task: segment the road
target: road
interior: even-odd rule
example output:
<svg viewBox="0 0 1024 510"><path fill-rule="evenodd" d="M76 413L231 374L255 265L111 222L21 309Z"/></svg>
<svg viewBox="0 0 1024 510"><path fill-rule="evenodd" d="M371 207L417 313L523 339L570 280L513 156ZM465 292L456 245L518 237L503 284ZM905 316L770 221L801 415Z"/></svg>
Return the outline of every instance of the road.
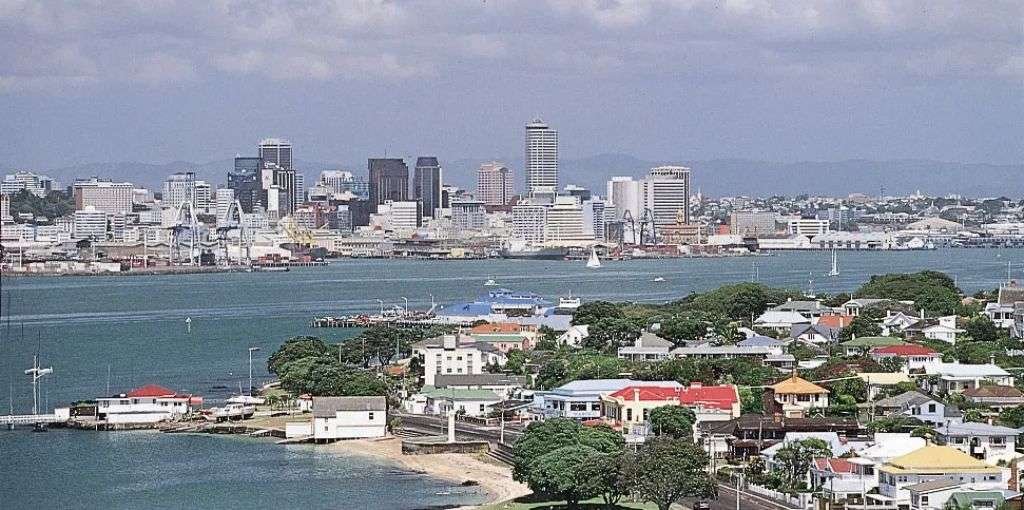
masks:
<svg viewBox="0 0 1024 510"><path fill-rule="evenodd" d="M410 431L435 434L443 434L447 432L447 422L440 418L431 416L402 414L402 428ZM456 437L484 440L497 443L500 436L500 427L495 427L478 425L459 421L456 425ZM740 510L794 510L792 508L755 494L745 492L741 495ZM712 510L736 510L736 492L734 488L726 484L719 484L719 498L710 501ZM518 430L506 425L505 432L505 444L510 446L522 433ZM693 498L687 498L680 502L686 509L696 502Z"/></svg>

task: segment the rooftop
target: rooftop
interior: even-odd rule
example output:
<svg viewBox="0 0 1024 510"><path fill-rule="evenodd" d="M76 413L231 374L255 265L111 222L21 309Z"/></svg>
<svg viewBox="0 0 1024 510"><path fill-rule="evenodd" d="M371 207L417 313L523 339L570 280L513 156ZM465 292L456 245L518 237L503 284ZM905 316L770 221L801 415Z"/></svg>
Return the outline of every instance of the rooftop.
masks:
<svg viewBox="0 0 1024 510"><path fill-rule="evenodd" d="M484 373L482 374L436 374L434 380L436 388L444 388L452 386L524 386L527 381L527 376L522 376L499 374Z"/></svg>
<svg viewBox="0 0 1024 510"><path fill-rule="evenodd" d="M334 417L338 411L386 411L387 407L385 397L379 396L358 397L354 396L328 397L323 397L313 396L313 413L314 417Z"/></svg>
<svg viewBox="0 0 1024 510"><path fill-rule="evenodd" d="M726 410L731 410L734 404L740 401L736 388L730 385L714 386L704 386L697 384L684 388L668 386L628 386L609 395L609 397L629 401L677 401L682 405L699 405Z"/></svg>
<svg viewBox="0 0 1024 510"><path fill-rule="evenodd" d="M937 445L928 445L910 453L893 459L884 465L881 469L890 473L959 473L963 472L990 473L1001 474L1001 468L988 465L955 448Z"/></svg>
<svg viewBox="0 0 1024 510"><path fill-rule="evenodd" d="M884 337L878 336L876 337L863 337L857 338L844 342L840 345L851 347L874 347L896 345L903 345L908 343L901 339L893 337Z"/></svg>
<svg viewBox="0 0 1024 510"><path fill-rule="evenodd" d="M776 394L826 394L830 391L795 375L770 387Z"/></svg>
<svg viewBox="0 0 1024 510"><path fill-rule="evenodd" d="M878 355L888 355L905 357L914 356L931 356L939 354L938 351L924 345L912 344L907 344L903 345L892 345L877 347L871 349L871 354Z"/></svg>

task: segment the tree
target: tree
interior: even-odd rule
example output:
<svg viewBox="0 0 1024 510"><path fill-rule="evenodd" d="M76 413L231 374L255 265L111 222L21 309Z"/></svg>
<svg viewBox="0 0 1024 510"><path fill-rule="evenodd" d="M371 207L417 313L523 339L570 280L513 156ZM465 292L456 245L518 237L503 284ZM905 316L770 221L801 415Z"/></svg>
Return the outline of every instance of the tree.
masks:
<svg viewBox="0 0 1024 510"><path fill-rule="evenodd" d="M623 318L624 314L617 304L606 301L592 301L583 304L577 308L573 316L572 325L590 325L604 318Z"/></svg>
<svg viewBox="0 0 1024 510"><path fill-rule="evenodd" d="M1024 427L1024 405L1006 409L1001 412L999 416L999 422L1006 426L1018 429Z"/></svg>
<svg viewBox="0 0 1024 510"><path fill-rule="evenodd" d="M846 327L841 330L840 335L840 341L846 341L855 338L875 336L881 335L882 331L881 326L872 318L865 316L858 316Z"/></svg>
<svg viewBox="0 0 1024 510"><path fill-rule="evenodd" d="M783 466L785 478L790 489L799 487L805 477L814 458L831 457L832 453L830 445L821 439L809 438L797 441L793 441L784 445L776 454L775 459Z"/></svg>
<svg viewBox="0 0 1024 510"><path fill-rule="evenodd" d="M269 372L279 375L281 375L279 371L284 364L307 357L320 357L329 358L333 357L332 349L318 337L304 336L291 337L269 357L267 363Z"/></svg>
<svg viewBox="0 0 1024 510"><path fill-rule="evenodd" d="M526 373L527 364L529 360L528 356L522 350L514 349L507 353L507 361L504 368L508 373L519 375L525 375Z"/></svg>
<svg viewBox="0 0 1024 510"><path fill-rule="evenodd" d="M743 414L754 413L759 414L763 413L763 396L760 394L753 391L749 388L741 388L739 391L741 403L741 413Z"/></svg>
<svg viewBox="0 0 1024 510"><path fill-rule="evenodd" d="M906 432L913 429L921 424L920 420L904 415L895 415L878 418L870 422L867 427L872 433L899 433Z"/></svg>
<svg viewBox="0 0 1024 510"><path fill-rule="evenodd" d="M569 509L578 508L580 501L593 497L601 492L600 481L592 476L594 470L589 464L600 454L591 448L577 444L562 447L543 454L534 461L525 481L533 492L564 500Z"/></svg>
<svg viewBox="0 0 1024 510"><path fill-rule="evenodd" d="M797 299L801 297L799 292L783 289L776 289L755 283L741 283L730 285L726 285L707 293L691 295L684 301L688 309L726 317L735 320L742 320L749 321L752 315L759 315L767 309L770 303L781 303L790 298Z"/></svg>
<svg viewBox="0 0 1024 510"><path fill-rule="evenodd" d="M632 344L642 333L642 327L633 320L624 318L601 318L589 325L588 336L581 342L584 348L610 352L615 352L618 347Z"/></svg>
<svg viewBox="0 0 1024 510"><path fill-rule="evenodd" d="M635 486L634 467L635 463L633 456L628 452L616 455L593 452L583 465L582 477L593 482L606 507L612 508L617 504L621 497L631 492Z"/></svg>
<svg viewBox="0 0 1024 510"><path fill-rule="evenodd" d="M940 272L932 271L923 271L915 274L890 274L874 276L855 293L855 297L863 297L889 299L899 301L909 300L914 302L917 307L933 314L945 314L954 313L959 303L959 291L950 277Z"/></svg>
<svg viewBox="0 0 1024 510"><path fill-rule="evenodd" d="M999 340L1000 332L996 325L987 316L979 315L967 321L965 328L966 333L973 341L992 342Z"/></svg>
<svg viewBox="0 0 1024 510"><path fill-rule="evenodd" d="M651 411L649 415L649 420L653 433L660 436L667 436L675 438L693 440L693 425L696 421L695 414L690 408L676 405L669 405L656 408Z"/></svg>
<svg viewBox="0 0 1024 510"><path fill-rule="evenodd" d="M659 335L671 341L677 346L682 345L686 343L703 339L707 332L708 323L695 316L689 315L685 316L673 316L661 322L660 328L658 331Z"/></svg>
<svg viewBox="0 0 1024 510"><path fill-rule="evenodd" d="M644 501L653 503L661 510L668 510L675 501L685 496L705 498L717 495L716 485L707 471L708 457L702 448L689 441L663 437L655 437L645 442L636 460L636 470L637 490Z"/></svg>

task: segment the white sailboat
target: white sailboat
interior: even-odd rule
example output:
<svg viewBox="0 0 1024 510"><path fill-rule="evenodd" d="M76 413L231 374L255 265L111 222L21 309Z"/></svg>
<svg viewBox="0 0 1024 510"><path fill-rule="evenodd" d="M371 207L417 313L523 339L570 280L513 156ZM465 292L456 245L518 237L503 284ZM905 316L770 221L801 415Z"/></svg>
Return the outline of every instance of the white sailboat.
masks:
<svg viewBox="0 0 1024 510"><path fill-rule="evenodd" d="M586 264L586 268L601 268L601 263L596 252L596 249L592 247L590 256Z"/></svg>
<svg viewBox="0 0 1024 510"><path fill-rule="evenodd" d="M838 266L837 250L834 247L831 251L831 269L827 276L834 277L839 276L840 272Z"/></svg>

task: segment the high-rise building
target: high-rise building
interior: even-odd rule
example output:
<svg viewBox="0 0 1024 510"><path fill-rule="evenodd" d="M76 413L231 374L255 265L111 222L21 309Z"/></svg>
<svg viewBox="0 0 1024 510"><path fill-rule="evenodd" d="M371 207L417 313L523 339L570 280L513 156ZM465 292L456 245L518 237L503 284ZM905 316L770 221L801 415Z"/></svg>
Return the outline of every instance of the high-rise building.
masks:
<svg viewBox="0 0 1024 510"><path fill-rule="evenodd" d="M580 203L590 200L592 196L591 192L589 189L576 185L567 185L564 190L564 194L569 196L576 197Z"/></svg>
<svg viewBox="0 0 1024 510"><path fill-rule="evenodd" d="M561 241L593 239L592 226L589 235L585 232L583 210L581 204L575 197L565 196L560 196L555 199L554 204L548 208L546 215L545 240Z"/></svg>
<svg viewBox="0 0 1024 510"><path fill-rule="evenodd" d="M640 190L640 183L631 177L620 177L613 177L607 184L607 196L608 202L607 206L614 211L615 219L621 220L627 210L634 219L639 219L641 215L641 208L642 198Z"/></svg>
<svg viewBox="0 0 1024 510"><path fill-rule="evenodd" d="M73 185L73 194L76 210L82 210L91 206L96 210L111 214L126 214L132 212L133 199L135 186L131 183L123 182L119 183L94 178L87 180L78 180Z"/></svg>
<svg viewBox="0 0 1024 510"><path fill-rule="evenodd" d="M293 170L292 149L292 144L287 140L275 138L266 138L261 141L258 146L259 156L263 160L274 164L285 170Z"/></svg>
<svg viewBox="0 0 1024 510"><path fill-rule="evenodd" d="M364 180L358 179L350 172L341 170L327 170L320 173L318 186L323 186L329 188L333 194L342 195L346 193L351 193L360 198L367 199L369 194L368 182Z"/></svg>
<svg viewBox="0 0 1024 510"><path fill-rule="evenodd" d="M583 202L582 206L584 226L584 233L598 239L605 239L606 235L605 222L605 202L597 198L592 198Z"/></svg>
<svg viewBox="0 0 1024 510"><path fill-rule="evenodd" d="M215 193L215 197L217 225L219 226L223 226L227 224L227 216L231 205L235 199L234 190L230 188L218 188Z"/></svg>
<svg viewBox="0 0 1024 510"><path fill-rule="evenodd" d="M294 200L295 208L306 202L306 192L304 176L301 172L296 172L294 178Z"/></svg>
<svg viewBox="0 0 1024 510"><path fill-rule="evenodd" d="M6 222L12 219L10 212L10 197L5 194L0 194L0 222Z"/></svg>
<svg viewBox="0 0 1024 510"><path fill-rule="evenodd" d="M483 231L487 226L487 219L484 202L477 200L470 200L460 199L451 203L451 215L452 225L455 230L460 233L464 232Z"/></svg>
<svg viewBox="0 0 1024 510"><path fill-rule="evenodd" d="M652 169L646 178L640 182L642 202L642 208L651 210L655 225L673 225L681 221L685 224L689 224L690 220L689 202L690 178L690 169L682 166L659 166Z"/></svg>
<svg viewBox="0 0 1024 510"><path fill-rule="evenodd" d="M520 203L512 207L512 212L513 226L512 237L530 244L543 243L545 239L545 232L546 218L548 207L543 205L528 203Z"/></svg>
<svg viewBox="0 0 1024 510"><path fill-rule="evenodd" d="M525 166L527 193L531 194L539 191L550 192L558 190L558 133L540 119L535 119L525 126Z"/></svg>
<svg viewBox="0 0 1024 510"><path fill-rule="evenodd" d="M236 157L234 161L234 171L228 173L228 188L232 189L244 212L252 213L255 208L264 208L263 196L261 182L261 175L263 167L263 160L258 157Z"/></svg>
<svg viewBox="0 0 1024 510"><path fill-rule="evenodd" d="M171 175L164 182L162 188L162 203L170 207L179 207L182 203L187 202L197 209L204 210L208 208L210 204L211 186L203 180L196 180L194 172L180 172Z"/></svg>
<svg viewBox="0 0 1024 510"><path fill-rule="evenodd" d="M413 185L414 199L420 203L421 211L421 217L435 217L435 211L441 207L442 170L436 157L429 156L417 158L414 174Z"/></svg>
<svg viewBox="0 0 1024 510"><path fill-rule="evenodd" d="M106 240L108 212L100 209L92 205L87 205L73 213L74 228L72 236L76 239L88 239L101 241Z"/></svg>
<svg viewBox="0 0 1024 510"><path fill-rule="evenodd" d="M377 206L389 201L400 202L409 200L409 172L406 163L401 158L369 158L368 163L369 187L369 199L372 212L376 212Z"/></svg>
<svg viewBox="0 0 1024 510"><path fill-rule="evenodd" d="M39 197L46 197L54 188L54 182L52 178L27 171L18 171L13 174L5 175L3 180L0 183L0 194L7 194L12 195L23 189Z"/></svg>
<svg viewBox="0 0 1024 510"><path fill-rule="evenodd" d="M730 215L730 229L732 234L751 237L767 236L775 233L777 229L776 225L778 216L777 212L771 211L741 210L735 210Z"/></svg>
<svg viewBox="0 0 1024 510"><path fill-rule="evenodd" d="M476 198L488 206L504 206L510 203L514 194L514 182L510 170L503 164L497 162L483 163L478 170L477 179Z"/></svg>

